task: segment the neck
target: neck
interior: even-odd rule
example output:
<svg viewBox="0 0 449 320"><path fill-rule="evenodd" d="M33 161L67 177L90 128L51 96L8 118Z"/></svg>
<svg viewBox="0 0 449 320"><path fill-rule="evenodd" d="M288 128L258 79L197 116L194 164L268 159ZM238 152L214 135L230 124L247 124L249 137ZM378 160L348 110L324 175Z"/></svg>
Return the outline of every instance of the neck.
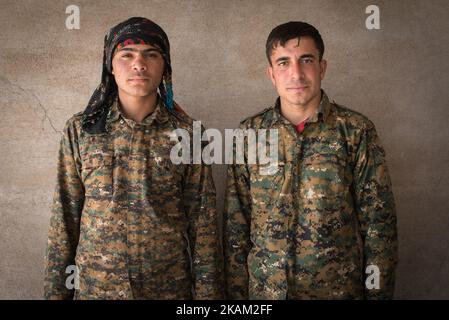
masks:
<svg viewBox="0 0 449 320"><path fill-rule="evenodd" d="M137 123L141 123L145 118L155 110L157 102L157 93L147 96L140 97L138 96L132 96L125 94L119 90L119 99L122 110L126 117L133 120Z"/></svg>
<svg viewBox="0 0 449 320"><path fill-rule="evenodd" d="M287 119L291 124L296 125L313 116L316 112L318 108L321 101L321 93L320 93L306 105L298 105L290 103L281 98L280 101L280 111L283 117Z"/></svg>

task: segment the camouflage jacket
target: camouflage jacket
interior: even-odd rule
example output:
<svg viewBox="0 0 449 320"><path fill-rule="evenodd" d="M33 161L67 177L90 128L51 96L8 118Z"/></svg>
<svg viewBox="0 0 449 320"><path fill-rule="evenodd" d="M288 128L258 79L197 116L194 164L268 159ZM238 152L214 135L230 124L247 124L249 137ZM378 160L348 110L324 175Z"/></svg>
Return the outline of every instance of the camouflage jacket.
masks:
<svg viewBox="0 0 449 320"><path fill-rule="evenodd" d="M81 113L75 115L66 123L59 153L57 183L52 209L46 257L45 299L213 299L222 298L223 292L222 277L222 257L215 204L216 198L215 189L210 166L198 164L171 164L170 149L176 142L169 140L173 130L180 128L192 133L192 120L185 115L171 114L160 101L155 111L140 124L124 117L116 101L111 108L106 125L107 133L90 135L81 129ZM68 290L65 284L68 276L66 267L74 264L78 268L79 284L75 290Z"/></svg>
<svg viewBox="0 0 449 320"><path fill-rule="evenodd" d="M323 91L321 103L315 116L308 120L301 135L280 113L279 98L275 106L241 122L240 129L278 129L278 171L271 175L261 175L261 165L247 163L230 165L227 172L228 176L224 220L225 273L228 298L251 299L349 299L392 298L397 260L397 239L395 206L384 151L372 122L359 113L331 102ZM373 274L370 264L379 269L379 289L368 277ZM245 153L249 149L246 140ZM364 282L371 282L367 288Z"/></svg>

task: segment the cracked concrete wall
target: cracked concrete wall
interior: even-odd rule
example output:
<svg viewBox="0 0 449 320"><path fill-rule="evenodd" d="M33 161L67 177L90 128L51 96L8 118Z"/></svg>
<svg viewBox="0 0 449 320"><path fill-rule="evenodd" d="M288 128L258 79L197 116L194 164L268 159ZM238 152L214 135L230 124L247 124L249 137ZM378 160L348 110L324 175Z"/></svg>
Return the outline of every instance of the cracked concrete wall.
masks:
<svg viewBox="0 0 449 320"><path fill-rule="evenodd" d="M276 94L264 74L266 66L264 44L269 31L276 25L291 20L305 20L317 26L324 38L329 68L323 87L331 98L365 114L375 123L386 150L397 204L400 242L400 262L397 274L396 298L449 298L449 235L448 202L449 160L447 119L449 115L448 90L449 9L446 1L135 1L18 1L0 0L0 104L1 108L0 129L0 299L39 299L42 295L43 261L49 217L49 209L56 175L55 166L60 133L67 119L73 114L83 109L100 78L103 38L109 27L131 16L144 16L156 21L166 30L172 45L175 99L195 118L203 121L206 126L220 129L237 127L239 120L272 104ZM365 25L365 7L376 3L380 9L381 30L366 30ZM66 6L77 4L81 12L81 27L78 31L65 29ZM219 198L218 208L221 213L224 187L224 166L216 165L214 171Z"/></svg>

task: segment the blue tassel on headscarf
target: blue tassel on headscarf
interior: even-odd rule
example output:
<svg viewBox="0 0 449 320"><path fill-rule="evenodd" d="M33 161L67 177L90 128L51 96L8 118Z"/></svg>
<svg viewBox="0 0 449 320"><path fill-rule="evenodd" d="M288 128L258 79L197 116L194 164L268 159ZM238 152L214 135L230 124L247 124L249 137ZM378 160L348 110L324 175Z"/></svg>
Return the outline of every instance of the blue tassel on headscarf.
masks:
<svg viewBox="0 0 449 320"><path fill-rule="evenodd" d="M172 83L166 83L165 88L166 86L166 97L165 101L166 105L169 110L173 111L174 106L173 105L173 92Z"/></svg>

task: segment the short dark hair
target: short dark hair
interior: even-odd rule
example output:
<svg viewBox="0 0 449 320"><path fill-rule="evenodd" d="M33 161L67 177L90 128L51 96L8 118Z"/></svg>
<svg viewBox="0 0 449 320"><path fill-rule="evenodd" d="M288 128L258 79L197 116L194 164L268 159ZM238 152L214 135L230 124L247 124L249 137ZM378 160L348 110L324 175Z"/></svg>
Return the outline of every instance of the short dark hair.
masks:
<svg viewBox="0 0 449 320"><path fill-rule="evenodd" d="M293 21L286 23L282 24L274 28L270 33L267 40L266 45L266 53L268 60L271 66L271 60L270 58L273 51L278 45L284 46L286 42L290 40L307 36L313 39L317 48L319 52L319 60L321 61L324 54L324 43L320 34L318 30L313 26L307 23L299 21Z"/></svg>

